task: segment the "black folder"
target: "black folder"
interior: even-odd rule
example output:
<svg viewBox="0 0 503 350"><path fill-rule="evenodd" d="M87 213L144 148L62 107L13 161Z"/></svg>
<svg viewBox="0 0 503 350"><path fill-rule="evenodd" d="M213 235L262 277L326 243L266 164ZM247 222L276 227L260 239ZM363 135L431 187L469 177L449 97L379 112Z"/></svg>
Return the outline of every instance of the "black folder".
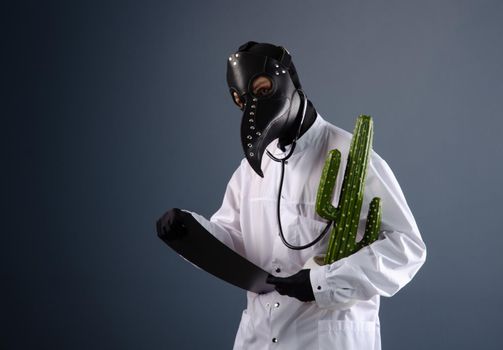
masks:
<svg viewBox="0 0 503 350"><path fill-rule="evenodd" d="M183 257L207 272L225 281L248 291L259 293L266 293L274 290L274 285L266 283L268 273L228 247L216 238L202 226L190 215L186 215L183 220L187 232L183 236L166 242L171 248Z"/></svg>

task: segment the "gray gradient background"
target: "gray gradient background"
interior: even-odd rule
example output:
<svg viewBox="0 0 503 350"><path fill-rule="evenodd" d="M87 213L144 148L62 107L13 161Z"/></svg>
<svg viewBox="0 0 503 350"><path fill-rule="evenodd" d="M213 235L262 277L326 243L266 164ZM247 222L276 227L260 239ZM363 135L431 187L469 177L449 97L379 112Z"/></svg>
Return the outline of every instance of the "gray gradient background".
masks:
<svg viewBox="0 0 503 350"><path fill-rule="evenodd" d="M171 206L191 209L209 217L220 205L226 184L242 156L239 141L240 113L230 100L225 81L226 57L246 40L266 41L284 45L291 51L306 92L325 119L350 131L358 114L371 114L375 120L375 150L389 163L400 183L428 247L428 260L414 280L391 299L382 298L381 316L383 349L502 349L502 223L501 149L503 70L503 1L198 1L182 1L28 2L2 8L9 20L3 22L4 64L2 128L2 155L8 165L2 173L1 306L0 348L8 349L231 349L245 299L245 293L196 269L177 256L155 236L154 221Z"/></svg>

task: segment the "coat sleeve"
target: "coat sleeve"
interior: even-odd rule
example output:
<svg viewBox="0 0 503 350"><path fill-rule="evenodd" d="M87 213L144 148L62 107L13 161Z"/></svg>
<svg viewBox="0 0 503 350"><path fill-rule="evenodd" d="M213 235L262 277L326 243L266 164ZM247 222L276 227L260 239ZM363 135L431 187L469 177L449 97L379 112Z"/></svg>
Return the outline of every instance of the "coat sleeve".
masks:
<svg viewBox="0 0 503 350"><path fill-rule="evenodd" d="M207 230L220 241L241 255L245 256L244 248L241 230L240 219L241 195L240 196L243 172L243 161L233 174L226 188L225 194L221 206L212 216L209 220L199 214L186 210L185 211L189 213Z"/></svg>
<svg viewBox="0 0 503 350"><path fill-rule="evenodd" d="M382 202L382 214L381 229L378 240L360 250L352 255L328 265L318 267L311 269L310 276L317 305L322 308L345 308L360 300L367 300L376 295L389 297L393 295L409 282L415 275L426 259L426 248L414 218L407 204L401 189L392 171L384 160L373 151L368 170L362 212L363 219L359 223L358 236L362 237L369 203L373 197L380 197Z"/></svg>

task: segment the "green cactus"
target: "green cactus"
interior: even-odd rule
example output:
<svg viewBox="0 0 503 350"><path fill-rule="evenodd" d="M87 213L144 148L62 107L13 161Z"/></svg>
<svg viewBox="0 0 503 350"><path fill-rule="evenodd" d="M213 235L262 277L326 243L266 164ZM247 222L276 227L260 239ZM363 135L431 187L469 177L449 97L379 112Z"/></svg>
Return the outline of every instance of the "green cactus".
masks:
<svg viewBox="0 0 503 350"><path fill-rule="evenodd" d="M377 240L381 221L381 202L379 197L373 198L370 204L367 219L364 236L360 242L356 242L356 236L363 199L364 188L367 166L372 145L373 129L373 122L370 116L361 115L357 120L351 144L337 209L331 204L337 175L340 166L341 154L337 149L330 151L324 166L317 195L316 210L321 217L333 221L333 226L324 263L329 264L352 254L367 245Z"/></svg>

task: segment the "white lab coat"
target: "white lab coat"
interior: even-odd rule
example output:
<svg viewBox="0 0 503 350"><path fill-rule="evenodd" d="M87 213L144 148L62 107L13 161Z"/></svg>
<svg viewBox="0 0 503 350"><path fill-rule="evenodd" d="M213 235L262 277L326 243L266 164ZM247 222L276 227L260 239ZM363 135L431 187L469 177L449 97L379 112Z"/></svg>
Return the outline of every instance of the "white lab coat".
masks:
<svg viewBox="0 0 503 350"><path fill-rule="evenodd" d="M382 222L379 240L350 256L332 264L311 269L310 276L316 301L307 303L273 292L261 295L247 291L247 308L243 311L233 349L284 349L377 350L381 348L379 319L378 315L380 296L392 296L412 279L425 260L426 249L417 226L396 179L386 162L373 151L368 167L358 240L362 235L369 203L376 196L382 199ZM276 211L281 165L264 155L262 166L265 177L259 178L244 158L228 184L222 205L209 221L193 212L195 218L221 241L263 269L277 276L287 277L299 271L310 257L326 252L329 234L315 246L301 251L288 249L279 238ZM308 131L298 140L296 148L286 166L282 197L281 218L285 237L291 244L300 245L312 241L325 228L325 221L315 213L315 201L322 169L328 152L336 148L341 151L342 156L333 203L337 204L351 139L351 134L327 122L318 114L317 119ZM276 157L286 155L272 142L268 148ZM340 309L349 302L356 302L350 308Z"/></svg>

